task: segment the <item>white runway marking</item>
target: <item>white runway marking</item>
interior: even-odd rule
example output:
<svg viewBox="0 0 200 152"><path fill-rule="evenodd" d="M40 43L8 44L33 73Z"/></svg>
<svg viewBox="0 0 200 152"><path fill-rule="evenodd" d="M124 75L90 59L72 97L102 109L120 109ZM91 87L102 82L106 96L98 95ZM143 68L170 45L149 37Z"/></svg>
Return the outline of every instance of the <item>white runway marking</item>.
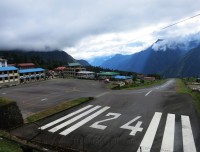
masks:
<svg viewBox="0 0 200 152"><path fill-rule="evenodd" d="M135 126L133 126L129 125L141 118L141 116L137 116L137 117L127 123L120 127L121 128L131 130L130 135L135 136L135 135L138 131L141 132L142 132L143 128L141 128L141 126L142 122L140 121L139 120Z"/></svg>
<svg viewBox="0 0 200 152"><path fill-rule="evenodd" d="M41 99L41 101L45 101L49 99L45 98L43 99Z"/></svg>
<svg viewBox="0 0 200 152"><path fill-rule="evenodd" d="M145 96L148 96L152 91L152 90L148 92Z"/></svg>
<svg viewBox="0 0 200 152"><path fill-rule="evenodd" d="M163 113L156 112L155 113L147 130L139 147L137 151L138 152L140 152L140 146L142 150L142 152L150 152L152 146L156 133L158 127L162 114Z"/></svg>
<svg viewBox="0 0 200 152"><path fill-rule="evenodd" d="M55 132L65 127L70 124L83 117L100 108L102 106L97 106L93 108L75 117L67 121L66 121L63 123L49 130L51 132Z"/></svg>
<svg viewBox="0 0 200 152"><path fill-rule="evenodd" d="M100 125L100 123L108 121L115 119L116 119L122 114L116 113L109 113L105 116L113 116L113 117L99 121L96 122L89 127L103 130L107 128L108 127L104 125Z"/></svg>
<svg viewBox="0 0 200 152"><path fill-rule="evenodd" d="M182 127L183 144L183 151L186 152L196 152L196 149L194 140L191 126L189 116L185 116L181 115Z"/></svg>
<svg viewBox="0 0 200 152"><path fill-rule="evenodd" d="M107 94L109 93L107 92L103 92L105 93L102 93L94 97L98 98Z"/></svg>
<svg viewBox="0 0 200 152"><path fill-rule="evenodd" d="M98 106L89 105L87 106L82 108L78 110L60 118L43 126L37 129L39 129L43 130L49 128L48 132L53 132L53 133L63 128L64 131L57 132L61 135L65 136L69 134L82 126L101 114L110 108L110 107L107 106L103 108L104 107ZM162 116L162 112L155 112L155 113L149 125L143 138L137 151L138 152L149 152L153 150L152 147L158 128ZM167 117L164 131L161 146L160 152L173 152L174 150L175 125L175 114L168 114ZM182 131L183 148L183 152L197 152L196 150L195 143L193 135L189 116L181 115ZM137 116L137 117L120 127L121 128L131 130L130 136L131 135L135 136L134 135L139 131L140 132L144 129L141 126L142 122L138 121L136 125L132 126L130 125L134 122L138 120L141 116ZM110 118L95 122L94 124L89 127L91 127L103 130L110 126L107 126L100 124L106 121L110 121L118 118L121 114L117 113L109 113L105 116L113 116ZM71 126L67 127L65 127L69 125L72 124ZM65 120L69 118L71 118L72 119L67 120ZM73 118L70 117L74 116ZM62 123L60 124L57 123Z"/></svg>
<svg viewBox="0 0 200 152"><path fill-rule="evenodd" d="M159 152L167 152L165 151L173 152L174 144L174 140L175 124L175 115L173 114L168 114L166 123L165 128L165 129L162 142L161 151Z"/></svg>
<svg viewBox="0 0 200 152"><path fill-rule="evenodd" d="M111 107L104 107L104 108L98 111L86 118L74 125L60 133L62 135L66 136L67 135L78 128L85 124L91 120L96 117L110 108Z"/></svg>
<svg viewBox="0 0 200 152"><path fill-rule="evenodd" d="M76 111L71 113L56 120L41 127L40 129L43 130L52 126L62 121L64 121L64 120L69 118L83 111L92 107L94 105L89 105L87 106L82 108Z"/></svg>

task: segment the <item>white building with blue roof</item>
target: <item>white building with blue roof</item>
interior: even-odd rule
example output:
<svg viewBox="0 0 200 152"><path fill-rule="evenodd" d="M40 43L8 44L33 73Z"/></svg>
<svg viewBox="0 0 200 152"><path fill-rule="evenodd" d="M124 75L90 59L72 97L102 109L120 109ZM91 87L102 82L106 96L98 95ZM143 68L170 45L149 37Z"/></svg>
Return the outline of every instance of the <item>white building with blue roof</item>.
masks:
<svg viewBox="0 0 200 152"><path fill-rule="evenodd" d="M18 68L17 68L13 66L7 66L7 60L0 58L0 87L6 86L10 86L19 84L19 77Z"/></svg>
<svg viewBox="0 0 200 152"><path fill-rule="evenodd" d="M45 78L45 70L42 68L32 68L30 69L23 69L19 70L20 80L21 83L30 82L41 80L44 80Z"/></svg>
<svg viewBox="0 0 200 152"><path fill-rule="evenodd" d="M4 86L8 86L17 85L20 83L26 83L33 82L41 80L45 80L45 70L42 68L37 68L23 69L19 70L19 69L13 66L8 66L7 64L7 60L0 58L0 88Z"/></svg>

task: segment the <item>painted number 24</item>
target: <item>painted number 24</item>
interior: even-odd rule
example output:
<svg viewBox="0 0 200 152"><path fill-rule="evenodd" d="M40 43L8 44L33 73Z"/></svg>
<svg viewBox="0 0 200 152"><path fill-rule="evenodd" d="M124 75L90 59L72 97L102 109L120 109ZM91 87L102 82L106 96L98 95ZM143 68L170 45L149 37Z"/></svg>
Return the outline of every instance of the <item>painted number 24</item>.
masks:
<svg viewBox="0 0 200 152"><path fill-rule="evenodd" d="M120 128L125 129L131 130L130 135L135 136L135 135L138 131L141 132L142 132L143 128L141 128L142 122L140 121L139 120L135 126L131 126L131 124L141 118L141 116L137 116L137 117L128 122L120 127ZM90 127L103 130L107 128L108 127L99 123L101 123L116 119L122 114L116 113L109 113L105 116L113 116L111 117L110 118L95 122L95 123L90 126Z"/></svg>

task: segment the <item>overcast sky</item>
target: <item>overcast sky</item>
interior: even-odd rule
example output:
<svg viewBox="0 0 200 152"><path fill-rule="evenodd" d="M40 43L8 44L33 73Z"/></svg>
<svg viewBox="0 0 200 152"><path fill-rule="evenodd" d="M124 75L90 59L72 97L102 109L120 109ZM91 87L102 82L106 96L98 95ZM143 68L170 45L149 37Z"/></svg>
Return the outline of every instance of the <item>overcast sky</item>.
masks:
<svg viewBox="0 0 200 152"><path fill-rule="evenodd" d="M135 52L140 51L154 42L157 38L167 38L179 36L183 36L188 34L195 33L200 31L200 16L167 29L159 31L159 29L168 25L195 15L200 13L200 0L115 0L0 0L0 49L6 49L19 48L38 49L43 50L47 47L60 49L64 50L75 58L78 59L90 59L96 56L112 55L117 53L126 54L131 54Z"/></svg>

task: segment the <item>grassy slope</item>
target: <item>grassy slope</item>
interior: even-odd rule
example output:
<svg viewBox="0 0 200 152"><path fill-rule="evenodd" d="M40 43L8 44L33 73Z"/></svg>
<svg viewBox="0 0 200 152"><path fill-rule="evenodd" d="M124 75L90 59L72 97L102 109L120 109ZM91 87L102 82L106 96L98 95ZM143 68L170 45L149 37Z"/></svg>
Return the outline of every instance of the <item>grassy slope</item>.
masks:
<svg viewBox="0 0 200 152"><path fill-rule="evenodd" d="M14 101L0 97L0 107L10 103L14 102Z"/></svg>
<svg viewBox="0 0 200 152"><path fill-rule="evenodd" d="M4 139L0 139L0 152L22 152L22 151L19 145L10 141Z"/></svg>
<svg viewBox="0 0 200 152"><path fill-rule="evenodd" d="M176 79L176 89L177 93L191 94L189 95L191 95L193 99L197 110L200 115L200 94L199 92L195 92L190 89L185 85L184 81L180 79Z"/></svg>
<svg viewBox="0 0 200 152"><path fill-rule="evenodd" d="M21 150L21 145L16 142L12 141L11 139L9 140L4 138L0 138L0 152L23 152L22 148ZM40 152L40 150L37 150L33 149L33 152Z"/></svg>
<svg viewBox="0 0 200 152"><path fill-rule="evenodd" d="M145 81L144 83L136 84L132 84L123 86L119 88L116 88L117 90L120 89L125 89L130 90L137 89L141 89L149 87L154 87L152 86L160 85L166 82L168 80L166 79L161 79L163 80L149 81ZM113 89L115 90L115 88Z"/></svg>

